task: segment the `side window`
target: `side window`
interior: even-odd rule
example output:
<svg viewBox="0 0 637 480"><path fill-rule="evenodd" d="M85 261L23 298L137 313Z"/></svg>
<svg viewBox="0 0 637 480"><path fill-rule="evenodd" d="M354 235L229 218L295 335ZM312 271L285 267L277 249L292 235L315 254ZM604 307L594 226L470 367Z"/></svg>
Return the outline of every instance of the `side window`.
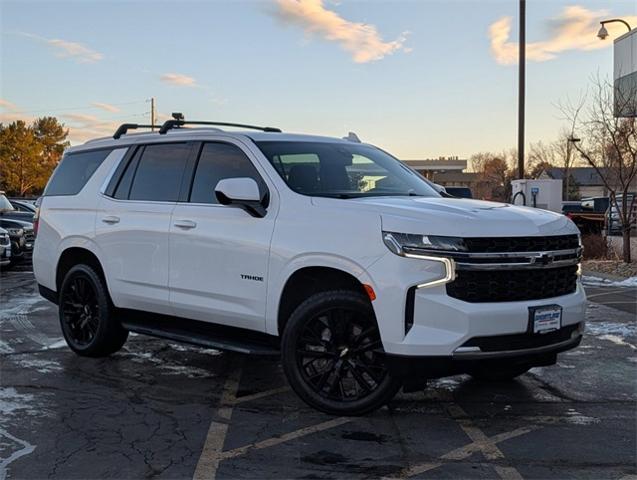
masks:
<svg viewBox="0 0 637 480"><path fill-rule="evenodd" d="M95 151L72 153L66 154L56 168L45 190L43 195L47 196L66 195L75 195L81 190L104 160L112 151L111 149L104 149Z"/></svg>
<svg viewBox="0 0 637 480"><path fill-rule="evenodd" d="M214 191L218 181L227 178L248 177L253 178L258 184L262 198L266 191L265 184L252 163L246 155L236 146L224 143L204 143L195 172L190 198L191 203L218 203Z"/></svg>
<svg viewBox="0 0 637 480"><path fill-rule="evenodd" d="M175 203L178 199L183 172L191 149L190 145L182 143L180 144L161 144L147 145L142 152L133 178L129 196L129 200L170 201Z"/></svg>
<svg viewBox="0 0 637 480"><path fill-rule="evenodd" d="M133 157L129 162L114 192L113 197L117 199L128 199L133 178L142 153L145 147L139 146Z"/></svg>
<svg viewBox="0 0 637 480"><path fill-rule="evenodd" d="M275 167L292 188L299 192L306 193L311 193L319 190L319 175L321 164L318 155L311 153L305 154L302 153L298 154L288 154L276 155L272 161Z"/></svg>

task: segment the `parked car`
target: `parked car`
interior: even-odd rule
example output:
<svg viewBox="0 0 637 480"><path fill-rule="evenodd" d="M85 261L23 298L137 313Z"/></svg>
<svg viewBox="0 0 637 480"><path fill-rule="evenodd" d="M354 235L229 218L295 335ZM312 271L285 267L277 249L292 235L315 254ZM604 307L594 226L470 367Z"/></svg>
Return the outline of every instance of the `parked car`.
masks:
<svg viewBox="0 0 637 480"><path fill-rule="evenodd" d="M454 197L463 198L469 198L469 199L473 198L472 192L470 188L466 187L460 187L446 186L445 189L448 194Z"/></svg>
<svg viewBox="0 0 637 480"><path fill-rule="evenodd" d="M604 229L609 202L609 197L591 197L583 199L579 202L579 208L576 207L565 213L576 225L579 229L581 233L587 234L591 233L600 234ZM563 204L563 212L565 207Z"/></svg>
<svg viewBox="0 0 637 480"><path fill-rule="evenodd" d="M19 199L8 199L11 204L15 210L22 212L26 212L28 213L35 214L37 206L33 202Z"/></svg>
<svg viewBox="0 0 637 480"><path fill-rule="evenodd" d="M620 214L616 207L613 204L608 211L608 233L611 235L622 235L622 223ZM631 230L637 229L637 201L633 201L634 195L633 193L628 193L628 208L632 207L632 211L630 215L631 221ZM621 210L623 203L620 192L617 197L617 204Z"/></svg>
<svg viewBox="0 0 637 480"><path fill-rule="evenodd" d="M11 262L15 263L31 259L33 250L34 238L33 224L32 223L16 219L11 219L0 217L0 227L7 231L10 238L11 246Z"/></svg>
<svg viewBox="0 0 637 480"><path fill-rule="evenodd" d="M222 123L204 122L216 128L185 128L190 122L169 120L155 133L127 135L130 125L122 125L112 138L99 139L68 149L47 185L40 205L33 268L42 296L58 304L62 332L69 347L79 355L99 358L121 349L130 331L236 352L280 356L290 386L307 404L330 414L357 416L387 403L402 386L407 392L424 386L426 379L466 372L481 380L512 379L533 367L555 364L558 353L578 346L584 330L585 294L578 277L581 248L577 227L565 216L543 210L475 200L443 198L433 187L395 158L372 145L335 138L281 133L279 129L245 126L245 131L221 131Z"/></svg>
<svg viewBox="0 0 637 480"><path fill-rule="evenodd" d="M562 213L566 215L570 213L578 213L583 211L583 209L581 201L563 201L562 204Z"/></svg>
<svg viewBox="0 0 637 480"><path fill-rule="evenodd" d="M4 268L8 266L11 262L11 241L8 231L0 227L0 267Z"/></svg>
<svg viewBox="0 0 637 480"><path fill-rule="evenodd" d="M28 212L16 210L12 204L7 198L3 192L0 192L0 218L15 219L19 220L33 222L34 212Z"/></svg>

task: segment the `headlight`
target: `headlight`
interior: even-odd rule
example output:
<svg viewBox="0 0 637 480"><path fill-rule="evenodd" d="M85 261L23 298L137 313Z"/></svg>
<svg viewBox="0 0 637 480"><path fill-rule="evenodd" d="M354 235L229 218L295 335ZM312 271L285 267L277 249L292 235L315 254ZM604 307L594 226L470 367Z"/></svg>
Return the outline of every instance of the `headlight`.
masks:
<svg viewBox="0 0 637 480"><path fill-rule="evenodd" d="M398 255L405 255L405 253L417 253L420 251L438 251L461 252L467 251L467 248L462 238L456 237L452 237L412 234L391 232L383 232L383 240L386 246L394 253Z"/></svg>
<svg viewBox="0 0 637 480"><path fill-rule="evenodd" d="M10 235L18 236L22 236L24 234L24 230L21 228L8 228L7 231Z"/></svg>

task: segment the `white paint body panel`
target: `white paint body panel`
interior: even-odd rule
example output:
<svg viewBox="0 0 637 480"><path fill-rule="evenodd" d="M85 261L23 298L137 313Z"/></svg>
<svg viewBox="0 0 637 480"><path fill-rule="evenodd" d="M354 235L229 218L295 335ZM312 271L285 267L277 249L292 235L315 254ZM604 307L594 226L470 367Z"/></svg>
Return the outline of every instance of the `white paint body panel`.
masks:
<svg viewBox="0 0 637 480"><path fill-rule="evenodd" d="M270 190L270 204L265 218L254 218L239 208L212 204L116 201L99 193L126 149L111 153L76 197L45 197L34 256L34 265L38 282L49 289L56 290L55 270L59 256L68 246L83 246L95 254L103 265L113 301L117 305L251 329L278 336L279 303L285 284L293 273L304 267L330 267L350 274L376 291L377 299L372 303L380 328L382 341L387 352L408 355L449 355L470 336L524 333L530 306L557 303L563 307L563 325L584 321L585 297L581 285L572 295L532 302L468 303L447 296L444 285L417 290L414 325L406 337L404 333L405 298L408 287L444 277L441 262L401 257L390 252L382 241L382 231L465 237L547 236L579 233L573 223L565 216L542 210L474 200L412 197L382 197L348 200L303 196L290 190L251 140L273 139L295 141L343 141L329 138L270 133L231 133L194 129L160 135L126 135L122 140L126 144L181 140L226 141L241 147L255 165ZM92 142L74 150L123 144L108 138ZM120 217L117 225L101 222L107 216ZM181 221L193 222L196 227L182 228L174 224ZM261 281L241 276L262 277Z"/></svg>

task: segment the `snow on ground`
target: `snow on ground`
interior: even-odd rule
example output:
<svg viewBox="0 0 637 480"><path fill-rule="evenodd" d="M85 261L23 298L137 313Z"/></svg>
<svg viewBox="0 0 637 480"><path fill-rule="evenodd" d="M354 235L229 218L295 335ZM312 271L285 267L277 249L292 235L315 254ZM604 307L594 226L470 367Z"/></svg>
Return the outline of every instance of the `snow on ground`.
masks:
<svg viewBox="0 0 637 480"><path fill-rule="evenodd" d="M619 287L637 287L637 276L628 278L624 280L619 281L615 281L592 276L583 276L582 279L583 284L587 286Z"/></svg>

